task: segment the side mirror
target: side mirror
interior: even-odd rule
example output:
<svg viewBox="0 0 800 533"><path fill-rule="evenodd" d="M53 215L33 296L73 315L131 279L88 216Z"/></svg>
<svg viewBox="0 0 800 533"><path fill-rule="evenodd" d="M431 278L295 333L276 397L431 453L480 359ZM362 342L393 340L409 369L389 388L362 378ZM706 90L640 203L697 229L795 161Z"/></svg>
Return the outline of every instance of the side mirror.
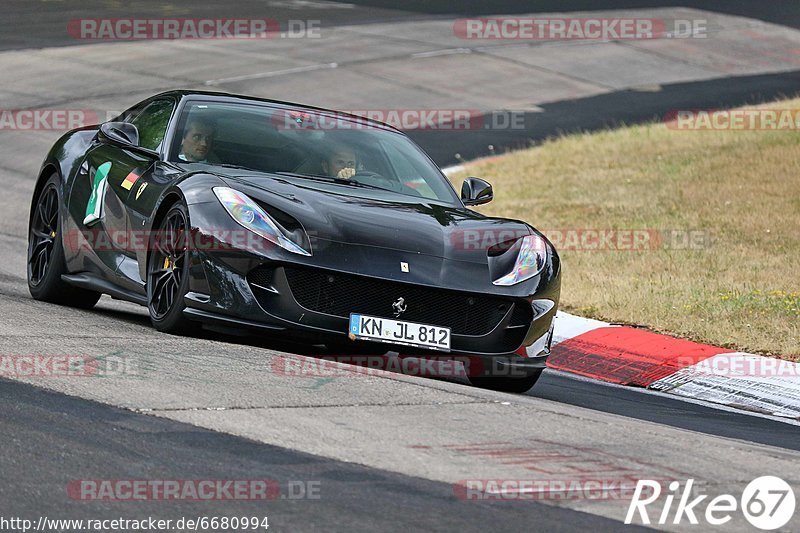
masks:
<svg viewBox="0 0 800 533"><path fill-rule="evenodd" d="M139 135L138 130L135 125L124 122L105 122L100 127L101 134L114 143L130 146L139 147Z"/></svg>
<svg viewBox="0 0 800 533"><path fill-rule="evenodd" d="M468 206L479 205L485 204L489 202L493 199L493 190L491 184L482 179L474 177L469 177L463 181L461 192L461 198L463 203Z"/></svg>

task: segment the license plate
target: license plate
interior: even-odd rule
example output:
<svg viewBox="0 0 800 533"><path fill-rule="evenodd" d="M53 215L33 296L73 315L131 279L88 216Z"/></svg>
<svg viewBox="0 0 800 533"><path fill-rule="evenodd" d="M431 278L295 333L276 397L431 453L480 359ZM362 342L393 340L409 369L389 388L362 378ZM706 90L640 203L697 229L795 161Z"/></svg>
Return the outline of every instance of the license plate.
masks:
<svg viewBox="0 0 800 533"><path fill-rule="evenodd" d="M375 317L352 313L350 317L349 338L354 339L370 340L444 351L450 351L450 328L420 324L392 319Z"/></svg>

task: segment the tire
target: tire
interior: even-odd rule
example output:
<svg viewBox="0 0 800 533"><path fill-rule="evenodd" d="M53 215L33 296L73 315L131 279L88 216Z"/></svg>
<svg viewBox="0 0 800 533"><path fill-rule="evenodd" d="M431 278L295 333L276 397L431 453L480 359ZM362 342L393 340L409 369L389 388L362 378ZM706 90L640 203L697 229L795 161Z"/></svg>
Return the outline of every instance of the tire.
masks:
<svg viewBox="0 0 800 533"><path fill-rule="evenodd" d="M524 393L534 387L541 375L542 369L535 373L521 378L497 377L470 377L469 379L473 386L502 392L517 393Z"/></svg>
<svg viewBox="0 0 800 533"><path fill-rule="evenodd" d="M188 290L189 273L189 238L188 209L181 201L172 206L157 226L148 259L147 272L147 290L148 308L153 326L159 331L179 335L189 334L193 323L183 316L184 298Z"/></svg>
<svg viewBox="0 0 800 533"><path fill-rule="evenodd" d="M54 173L47 181L33 202L29 222L29 233L27 259L27 278L29 291L32 297L37 300L84 309L91 309L101 297L100 293L72 286L62 280L61 276L68 273L65 262L60 212L61 199L60 194L60 174Z"/></svg>

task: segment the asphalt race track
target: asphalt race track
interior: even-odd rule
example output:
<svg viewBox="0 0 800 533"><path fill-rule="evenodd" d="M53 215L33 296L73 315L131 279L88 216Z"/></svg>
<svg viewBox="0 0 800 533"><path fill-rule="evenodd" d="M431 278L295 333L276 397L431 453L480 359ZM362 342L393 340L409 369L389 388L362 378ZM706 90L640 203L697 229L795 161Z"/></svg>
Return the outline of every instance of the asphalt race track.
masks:
<svg viewBox="0 0 800 533"><path fill-rule="evenodd" d="M93 311L81 311L32 301L25 282L26 233L31 192L41 159L61 131L0 129L0 355L82 355L115 357L129 364L125 372L107 377L0 378L0 516L67 518L265 516L276 531L386 531L407 530L520 531L620 531L629 499L534 501L463 501L456 486L465 480L571 480L574 476L694 480L706 494L738 493L755 477L775 474L800 487L798 424L547 372L530 394L519 396L475 389L461 383L394 374L369 375L344 371L333 376L300 376L281 371L316 351L269 338L247 339L201 331L195 339L163 335L152 329L145 309L104 297ZM716 107L763 101L800 91L800 51L799 8L788 2L683 2L679 9L654 1L593 2L592 11L630 16L655 13L665 18L707 18L713 31L705 43L561 43L557 45L462 41L452 36L453 19L469 14L550 12L589 8L583 2L547 2L533 8L522 2L463 3L457 12L429 2L240 2L230 14L226 2L168 3L70 2L10 0L0 23L0 109L91 110L103 118L159 91L180 87L245 93L344 109L477 109L487 114L519 109L525 128L409 132L442 165L519 146L557 133L649 120L675 109ZM323 38L265 41L77 42L66 34L66 21L83 17L161 16L230 17L264 16L264 5L273 19L321 19ZM76 480L217 480L268 479L278 482L281 494L272 501L116 502L77 499L68 489ZM290 486L318 487L318 497L291 497ZM752 531L740 515L725 530ZM786 530L800 529L796 516Z"/></svg>
<svg viewBox="0 0 800 533"><path fill-rule="evenodd" d="M263 502L220 501L202 505L202 514L221 516L268 516L275 529L310 530L354 530L393 531L399 523L419 531L485 531L490 529L513 530L530 521L549 531L570 531L577 527L612 532L619 525L613 520L535 502L509 509L483 502L466 505L454 498L451 485L316 456L143 415L137 415L103 405L43 391L18 383L4 383L0 393L9 408L3 419L4 432L15 435L15 443L4 443L4 454L16 460L2 463L3 475L22 482L4 484L1 493L4 515L21 516L80 516L85 515L136 518L144 514L174 519L198 514L196 503L152 502L143 508L109 503L89 504L64 499L64 488L72 479L101 478L111 471L135 472L135 478L182 479L251 479L255 477L282 480L319 480L322 497L318 500L278 500L265 506ZM47 443L42 446L30 446L34 442Z"/></svg>

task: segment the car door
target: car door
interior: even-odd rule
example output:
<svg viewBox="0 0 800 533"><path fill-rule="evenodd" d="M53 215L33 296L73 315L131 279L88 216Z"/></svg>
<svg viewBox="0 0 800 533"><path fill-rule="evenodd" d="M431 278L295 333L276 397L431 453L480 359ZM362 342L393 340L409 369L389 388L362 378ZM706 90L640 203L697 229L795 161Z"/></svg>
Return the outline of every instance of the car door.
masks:
<svg viewBox="0 0 800 533"><path fill-rule="evenodd" d="M125 206L126 220L129 237L124 258L119 264L118 271L120 282L134 288L144 288L144 279L141 274L142 270L139 260L144 258L141 251L147 247L147 236L143 234L142 230L151 213L163 187L155 186L166 182L162 179L163 171L160 160L152 160L146 168L134 169L120 185L125 190L118 193ZM139 145L152 151L160 152L170 120L177 104L172 98L154 100L129 121L137 127L139 134Z"/></svg>
<svg viewBox="0 0 800 533"><path fill-rule="evenodd" d="M106 270L105 275L130 289L140 289L143 284L138 272L135 247L136 231L141 227L130 223L130 202L142 197L143 187L158 160L152 155L109 142L97 142L87 153L81 170L86 173L89 184L89 192L83 215L83 226L93 240L93 249ZM173 99L160 99L148 103L126 117L125 121L134 124L139 132L139 146L157 152L163 140L175 103Z"/></svg>

